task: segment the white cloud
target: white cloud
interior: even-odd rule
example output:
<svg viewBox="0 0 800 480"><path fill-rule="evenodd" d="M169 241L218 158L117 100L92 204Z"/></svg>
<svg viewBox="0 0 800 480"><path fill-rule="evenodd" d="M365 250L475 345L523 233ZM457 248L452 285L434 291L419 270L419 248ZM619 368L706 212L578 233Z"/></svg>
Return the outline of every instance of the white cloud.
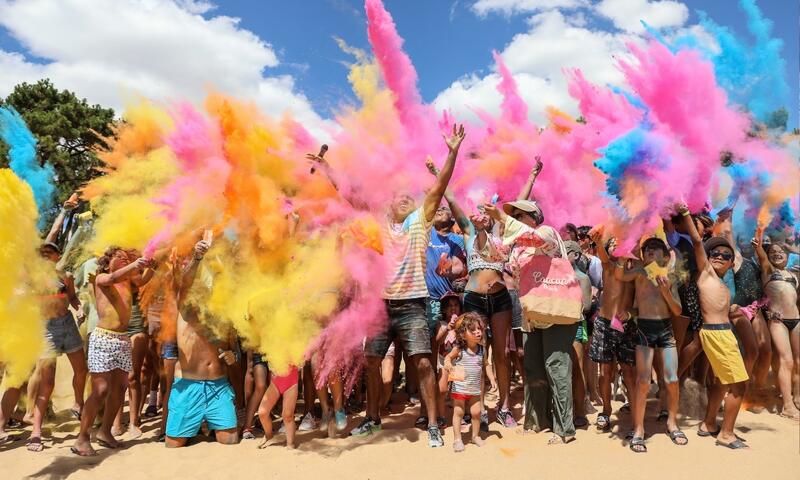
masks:
<svg viewBox="0 0 800 480"><path fill-rule="evenodd" d="M307 98L295 91L293 78L285 75L276 77L265 75L264 70L278 65L279 60L271 45L238 25L239 19L219 15L205 18L201 15L214 9L213 4L203 0L114 0L112 9L105 0L0 0L0 24L26 49L26 53L45 60L41 63L28 61L21 55L0 50L0 97L8 94L14 85L23 81L32 82L48 76L57 87L72 90L91 102L111 106L120 112L126 99L139 95L155 99L187 99L199 102L211 88L256 102L268 113L279 116L286 108L317 134L325 122L316 114Z"/></svg>
<svg viewBox="0 0 800 480"><path fill-rule="evenodd" d="M688 8L681 2L670 0L651 1L647 0L603 0L596 7L597 12L613 21L616 27L629 32L644 33L644 28L641 24L642 19L654 28L679 27L685 23L689 15Z"/></svg>
<svg viewBox="0 0 800 480"><path fill-rule="evenodd" d="M505 15L509 15L517 13L528 13L543 10L557 8L574 8L583 7L588 5L588 0L477 0L472 6L473 11L479 15L484 16L492 12L499 12Z"/></svg>
<svg viewBox="0 0 800 480"><path fill-rule="evenodd" d="M615 57L627 57L624 42L638 38L624 33L614 33L591 30L556 10L541 13L530 18L530 31L516 35L500 54L517 81L520 94L529 106L529 114L532 120L541 124L544 120L544 107L551 105L573 115L578 115L577 104L567 93L567 81L562 68L580 68L589 80L601 85L609 83L621 84L622 74L616 67ZM501 98L495 88L500 78L495 72L482 78L473 75L458 80L438 95L435 103L438 108L448 108L457 114L473 117L470 107L478 107L493 113L498 112Z"/></svg>

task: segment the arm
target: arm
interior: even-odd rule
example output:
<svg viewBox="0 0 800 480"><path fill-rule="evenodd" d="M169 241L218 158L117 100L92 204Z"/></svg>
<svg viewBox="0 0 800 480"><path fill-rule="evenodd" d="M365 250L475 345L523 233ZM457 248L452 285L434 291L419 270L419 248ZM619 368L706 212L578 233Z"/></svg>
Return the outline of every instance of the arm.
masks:
<svg viewBox="0 0 800 480"><path fill-rule="evenodd" d="M733 248L734 254L734 262L733 269L734 273L737 273L742 264L743 258L734 238L732 226L732 210L728 208L725 208L718 213L715 223L714 230L718 232L719 235L726 239Z"/></svg>
<svg viewBox="0 0 800 480"><path fill-rule="evenodd" d="M423 212L426 224L430 223L433 219L436 211L442 199L453 172L460 145L464 138L465 134L463 125L458 128L454 124L452 136L445 139L449 150L448 156L442 169L439 173L433 186L428 192L425 198L423 206Z"/></svg>
<svg viewBox="0 0 800 480"><path fill-rule="evenodd" d="M72 210L77 207L77 203L74 201L72 201L72 197L64 203L52 226L45 239L45 243L50 242L55 242L55 241L62 226L67 212Z"/></svg>
<svg viewBox="0 0 800 480"><path fill-rule="evenodd" d="M533 186L543 166L540 156L535 156L536 164L531 171L527 181L523 188L518 195L517 200L527 200L530 196Z"/></svg>
<svg viewBox="0 0 800 480"><path fill-rule="evenodd" d="M118 282L128 274L136 269L144 267L148 261L144 258L140 258L135 261L116 271L111 273L106 273L98 274L94 283L99 287L108 287Z"/></svg>
<svg viewBox="0 0 800 480"><path fill-rule="evenodd" d="M642 265L638 263L631 268L627 269L621 265L615 266L614 273L614 278L619 281L628 282L634 281L638 276L647 274L643 271Z"/></svg>
<svg viewBox="0 0 800 480"><path fill-rule="evenodd" d="M178 300L179 304L185 299L194 281L200 262L207 251L209 247L207 242L203 241L199 241L195 246L192 258L181 274L181 279Z"/></svg>
<svg viewBox="0 0 800 480"><path fill-rule="evenodd" d="M659 289L673 316L681 316L682 309L675 284L666 277L660 275L657 279Z"/></svg>
<svg viewBox="0 0 800 480"><path fill-rule="evenodd" d="M611 263L610 257L606 249L602 236L602 232L598 231L590 231L589 233L590 237L595 244L596 248L597 257L599 258L604 269L609 267Z"/></svg>
<svg viewBox="0 0 800 480"><path fill-rule="evenodd" d="M76 293L75 286L74 277L71 273L67 273L64 278L64 283L66 287L66 291L67 297L71 306L77 311L81 310L81 305Z"/></svg>
<svg viewBox="0 0 800 480"><path fill-rule="evenodd" d="M683 219L684 225L692 241L695 255L696 264L699 271L702 271L710 268L708 260L702 240L697 230L693 219L686 205L684 204L676 205L676 210L682 215Z"/></svg>
<svg viewBox="0 0 800 480"><path fill-rule="evenodd" d="M462 232L468 235L471 233L472 224L469 218L457 202L452 192L448 189L446 189L444 195L445 200L446 200L455 220ZM426 159L426 166L429 172L434 176L438 178L440 171L434 164L431 157L429 155Z"/></svg>
<svg viewBox="0 0 800 480"><path fill-rule="evenodd" d="M768 257L763 247L763 229L757 228L755 236L752 242L761 270L762 275L768 275L772 273L773 269L771 264L768 259Z"/></svg>

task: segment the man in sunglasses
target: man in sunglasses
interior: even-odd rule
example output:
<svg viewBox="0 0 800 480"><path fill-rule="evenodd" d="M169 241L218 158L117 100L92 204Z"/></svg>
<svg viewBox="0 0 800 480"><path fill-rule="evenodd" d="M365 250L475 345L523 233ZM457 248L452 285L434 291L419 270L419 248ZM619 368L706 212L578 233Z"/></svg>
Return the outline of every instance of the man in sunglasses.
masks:
<svg viewBox="0 0 800 480"><path fill-rule="evenodd" d="M698 426L698 434L702 437L716 436L716 445L722 446L732 449L748 448L734 433L735 422L745 393L748 376L729 317L731 296L728 288L721 280L727 271L733 267L734 251L728 240L722 237L712 237L704 243L685 204L678 204L675 209L683 218L685 227L691 238L698 272L697 285L699 290L703 324L699 334L703 349L719 382L716 382L708 388L708 402L705 420ZM718 408L724 397L723 425L717 430L716 417Z"/></svg>

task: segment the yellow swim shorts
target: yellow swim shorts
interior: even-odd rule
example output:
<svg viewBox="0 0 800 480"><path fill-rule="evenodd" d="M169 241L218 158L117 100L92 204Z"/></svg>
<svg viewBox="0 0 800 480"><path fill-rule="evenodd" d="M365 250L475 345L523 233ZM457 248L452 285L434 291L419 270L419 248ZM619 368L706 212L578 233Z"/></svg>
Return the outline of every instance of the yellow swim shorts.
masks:
<svg viewBox="0 0 800 480"><path fill-rule="evenodd" d="M733 384L749 380L738 345L737 340L732 331L730 324L704 324L699 333L702 346L715 374L720 380L722 384Z"/></svg>

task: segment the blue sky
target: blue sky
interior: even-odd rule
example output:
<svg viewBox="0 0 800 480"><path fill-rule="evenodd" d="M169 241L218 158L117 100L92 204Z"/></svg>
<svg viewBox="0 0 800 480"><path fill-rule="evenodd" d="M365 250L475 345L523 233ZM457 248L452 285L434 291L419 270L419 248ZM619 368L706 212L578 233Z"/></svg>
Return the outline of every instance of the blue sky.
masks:
<svg viewBox="0 0 800 480"><path fill-rule="evenodd" d="M333 37L340 37L353 47L368 48L365 16L362 2L358 0L307 0L295 1L273 0L255 2L250 0L219 0L214 2L215 8L203 13L205 18L222 15L240 18L239 28L251 31L272 47L280 63L264 69L264 75L290 75L294 82L294 89L307 97L313 109L323 117L329 117L342 102L353 100L346 79L347 69L343 63L350 59L337 46ZM467 75L485 76L491 73L491 50L502 51L516 35L528 32L530 12L507 15L493 11L481 17L471 9L474 0L385 0L386 6L392 14L406 42L405 46L419 73L421 94L426 101L432 101L457 79ZM784 57L787 62L786 78L791 90L789 109L791 113L790 125L797 126L798 73L798 3L785 0L759 0L758 4L765 16L774 22L773 36L784 40ZM697 23L697 10L705 10L717 23L729 26L739 35L747 35L744 15L733 0L684 0L690 12L688 24ZM25 41L20 41L6 28L0 27L0 50L19 53L30 63L44 63L48 61L32 54ZM585 29L615 32L614 22L592 14L585 14ZM570 58L563 58L563 67L571 67Z"/></svg>

